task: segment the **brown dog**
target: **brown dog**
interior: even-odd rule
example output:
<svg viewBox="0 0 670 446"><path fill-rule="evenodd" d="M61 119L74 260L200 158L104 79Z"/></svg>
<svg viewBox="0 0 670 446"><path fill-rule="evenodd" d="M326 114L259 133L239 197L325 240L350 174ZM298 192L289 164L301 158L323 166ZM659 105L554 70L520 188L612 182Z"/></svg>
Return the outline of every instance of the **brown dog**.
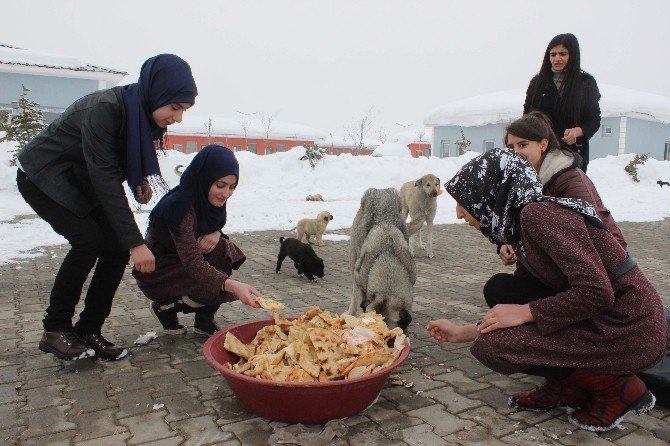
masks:
<svg viewBox="0 0 670 446"><path fill-rule="evenodd" d="M316 195L309 195L306 197L306 201L324 201L323 197L319 194L314 194Z"/></svg>
<svg viewBox="0 0 670 446"><path fill-rule="evenodd" d="M307 218L299 220L296 227L298 240L301 241L304 235L306 239L306 242L311 243L310 238L315 235L316 239L317 246L325 246L322 237L330 220L334 218L328 211L323 211L318 214L316 218L312 219Z"/></svg>
<svg viewBox="0 0 670 446"><path fill-rule="evenodd" d="M433 174L427 174L417 180L404 183L400 190L401 203L402 207L401 214L401 218L405 221L409 212L411 220L408 226L408 233L410 237L410 248L413 255L416 236L418 236L418 242L422 249L426 249L429 259L434 257L432 244L433 230L433 221L436 213L437 203L437 198L440 188L440 179ZM428 244L426 248L421 239L421 228L424 222L426 223L427 240Z"/></svg>

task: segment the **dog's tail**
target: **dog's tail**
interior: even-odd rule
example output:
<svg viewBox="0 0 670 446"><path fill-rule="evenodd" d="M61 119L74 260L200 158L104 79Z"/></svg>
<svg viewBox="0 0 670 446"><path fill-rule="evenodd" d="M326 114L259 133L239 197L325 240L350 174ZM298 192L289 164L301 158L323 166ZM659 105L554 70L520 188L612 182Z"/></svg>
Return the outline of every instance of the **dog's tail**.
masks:
<svg viewBox="0 0 670 446"><path fill-rule="evenodd" d="M285 238L284 237L280 237L279 241L280 239L280 244L284 242Z"/></svg>
<svg viewBox="0 0 670 446"><path fill-rule="evenodd" d="M177 176L181 177L183 173L183 171L181 169L185 166L181 165L178 165L174 168L174 172Z"/></svg>

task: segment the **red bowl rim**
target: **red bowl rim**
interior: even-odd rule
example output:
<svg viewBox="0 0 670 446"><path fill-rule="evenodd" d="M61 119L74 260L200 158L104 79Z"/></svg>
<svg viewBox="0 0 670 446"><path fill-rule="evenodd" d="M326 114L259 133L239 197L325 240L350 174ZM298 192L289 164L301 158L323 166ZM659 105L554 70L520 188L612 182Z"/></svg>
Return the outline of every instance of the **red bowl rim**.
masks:
<svg viewBox="0 0 670 446"><path fill-rule="evenodd" d="M208 338L203 347L203 354L208 363L227 378L239 379L248 383L266 386L296 388L322 388L335 387L373 380L384 375L390 375L391 372L405 361L409 355L410 349L409 339L405 338L405 344L399 357L391 364L387 367L371 374L357 378L322 382L298 382L276 381L261 378L251 377L232 370L226 367L215 359L212 352L214 343L219 337L225 336L225 333L239 327L255 323L269 322L274 323L274 318L266 318L243 322L224 328ZM296 319L296 317L286 317L290 320Z"/></svg>

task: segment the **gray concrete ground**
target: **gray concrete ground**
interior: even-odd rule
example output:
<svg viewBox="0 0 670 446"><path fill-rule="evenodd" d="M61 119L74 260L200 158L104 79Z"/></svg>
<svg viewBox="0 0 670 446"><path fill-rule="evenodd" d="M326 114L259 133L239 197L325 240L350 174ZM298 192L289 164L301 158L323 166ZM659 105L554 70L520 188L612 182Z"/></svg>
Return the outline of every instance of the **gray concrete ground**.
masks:
<svg viewBox="0 0 670 446"><path fill-rule="evenodd" d="M436 226L435 258L417 257L418 278L415 290L414 320L409 331L412 343L410 359L397 372L411 387L385 385L378 402L357 416L323 426L288 425L259 418L241 408L222 377L209 366L200 355L204 337L190 333L179 337L162 336L145 347L132 347L129 359L110 363L85 360L65 363L37 350L41 331L41 321L54 273L66 251L64 246L45 248L46 254L33 260L0 266L0 444L51 445L263 445L267 444L340 445L613 445L667 445L670 441L670 410L658 407L645 417L627 416L623 429L597 435L576 429L568 423L563 409L541 414L512 411L506 404L508 393L532 387L539 379L522 375L504 376L491 372L474 360L465 345L439 346L428 337L424 327L430 319L444 316L463 321L477 321L485 312L481 289L486 279L495 272L507 270L499 264L494 248L481 235L465 225ZM346 241L328 241L316 251L325 259L327 276L314 284L298 276L289 261L278 276L274 272L279 236L288 234L274 231L236 235L232 237L249 258L236 278L250 283L266 294L286 303L294 315L315 304L339 314L347 309L350 290ZM663 296L665 304L670 304L670 219L661 222L621 224L632 254ZM148 309L148 303L127 273L121 285L103 334L118 344L130 346L139 335L158 328ZM216 318L222 326L267 315L235 303L222 308ZM191 315L182 319L191 325Z"/></svg>

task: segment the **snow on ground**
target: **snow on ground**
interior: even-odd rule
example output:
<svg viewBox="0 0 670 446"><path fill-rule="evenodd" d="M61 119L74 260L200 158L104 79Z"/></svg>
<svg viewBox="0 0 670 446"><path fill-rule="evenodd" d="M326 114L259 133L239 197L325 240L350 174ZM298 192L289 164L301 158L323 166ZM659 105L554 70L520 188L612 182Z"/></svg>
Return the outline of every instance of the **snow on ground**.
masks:
<svg viewBox="0 0 670 446"><path fill-rule="evenodd" d="M426 173L434 173L444 183L452 177L460 167L478 154L471 152L456 158L431 158L353 156L346 154L335 156L325 155L313 169L306 160L299 160L305 150L299 147L287 152L260 156L245 151L236 154L240 164L240 183L228 206L228 222L223 232L232 233L268 230L283 230L288 237L299 219L307 217L314 218L319 211L328 210L334 217L324 238L328 240L346 240L348 236L328 233L328 231L350 227L359 206L362 195L367 188L399 188L405 181L414 181ZM623 169L635 155L627 154L593 160L589 165L589 175L595 184L604 202L617 221L654 221L670 216L670 187L658 187L657 180L670 181L670 162L651 159L638 168L640 183L635 183ZM21 197L16 188L16 168L9 166L9 143L0 143L0 236L4 242L0 246L0 263L36 255L34 248L66 242L39 218L27 218L35 215ZM173 170L178 164L187 165L194 155L170 151L159 159L163 175L171 187L178 184L178 177ZM444 193L438 197L436 224L456 223L454 199ZM155 204L155 200L135 213L141 231L145 230L149 210ZM325 202L307 202L304 197L318 193L323 196Z"/></svg>

